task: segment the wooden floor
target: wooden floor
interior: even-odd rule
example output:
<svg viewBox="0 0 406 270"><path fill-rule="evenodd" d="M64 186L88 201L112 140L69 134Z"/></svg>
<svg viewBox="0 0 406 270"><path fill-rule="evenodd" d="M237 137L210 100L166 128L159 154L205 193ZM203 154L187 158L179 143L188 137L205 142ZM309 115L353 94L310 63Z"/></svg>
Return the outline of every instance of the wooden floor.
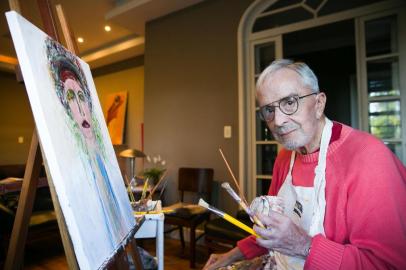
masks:
<svg viewBox="0 0 406 270"><path fill-rule="evenodd" d="M43 270L54 269L63 270L68 269L63 249L59 239L55 239L47 243L41 243L41 249L35 246L31 247L27 247L25 257L24 269L33 270ZM179 240L169 239L171 238L165 238L164 265L165 270L177 270L190 269L189 264L188 244L183 251ZM207 252L205 247L199 246L197 248L197 258L196 269L201 269L204 265L208 257ZM140 246L147 250L150 254L155 256L155 239L147 240L143 240Z"/></svg>

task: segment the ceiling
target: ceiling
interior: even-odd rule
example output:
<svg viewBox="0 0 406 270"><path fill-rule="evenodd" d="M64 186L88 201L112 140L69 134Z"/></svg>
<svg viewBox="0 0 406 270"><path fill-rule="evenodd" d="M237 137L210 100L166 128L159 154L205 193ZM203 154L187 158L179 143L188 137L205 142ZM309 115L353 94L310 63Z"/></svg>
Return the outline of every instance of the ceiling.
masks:
<svg viewBox="0 0 406 270"><path fill-rule="evenodd" d="M49 0L52 6L61 4L70 27L74 34L75 38L82 37L85 41L82 43L77 42L79 50L79 56L84 60L89 63L92 68L99 67L144 54L144 41L145 23L152 20L196 4L205 0ZM4 14L0 19L0 70L14 72L14 67L17 62L16 56ZM37 26L43 28L36 0L19 0L22 15ZM0 0L0 10L2 14L10 10L9 3L5 0ZM104 30L105 25L109 25L111 29L110 33ZM60 26L58 21L58 32L62 33ZM64 43L63 36L59 38Z"/></svg>

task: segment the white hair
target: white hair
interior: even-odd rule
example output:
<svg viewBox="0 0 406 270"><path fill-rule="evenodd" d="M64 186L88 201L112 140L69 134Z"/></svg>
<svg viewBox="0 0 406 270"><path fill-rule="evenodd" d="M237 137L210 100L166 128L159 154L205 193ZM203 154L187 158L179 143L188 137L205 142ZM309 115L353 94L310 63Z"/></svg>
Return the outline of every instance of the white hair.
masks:
<svg viewBox="0 0 406 270"><path fill-rule="evenodd" d="M294 71L301 77L303 85L308 88L314 93L318 93L319 91L318 79L314 73L306 63L300 62L295 62L291 60L287 59L279 59L272 62L260 75L258 79L256 84L256 88L259 89L270 76L275 72L281 69L289 69Z"/></svg>

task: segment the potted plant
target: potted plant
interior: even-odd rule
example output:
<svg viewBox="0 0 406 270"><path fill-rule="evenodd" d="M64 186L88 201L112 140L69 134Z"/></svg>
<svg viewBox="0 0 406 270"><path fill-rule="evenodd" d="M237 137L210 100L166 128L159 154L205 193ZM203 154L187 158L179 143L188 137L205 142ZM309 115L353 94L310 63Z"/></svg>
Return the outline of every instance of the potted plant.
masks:
<svg viewBox="0 0 406 270"><path fill-rule="evenodd" d="M162 160L160 155L156 156L151 157L149 156L146 157L147 163L150 163L149 167L145 168L142 174L144 178L144 179L148 179L150 185L154 185L157 184L163 173L165 172L166 168L165 169L166 161Z"/></svg>

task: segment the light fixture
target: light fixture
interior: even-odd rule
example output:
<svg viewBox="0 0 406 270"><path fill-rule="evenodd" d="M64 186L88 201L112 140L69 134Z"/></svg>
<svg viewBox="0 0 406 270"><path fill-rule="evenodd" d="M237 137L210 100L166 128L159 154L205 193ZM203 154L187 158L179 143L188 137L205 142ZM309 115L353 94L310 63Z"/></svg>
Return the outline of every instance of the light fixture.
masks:
<svg viewBox="0 0 406 270"><path fill-rule="evenodd" d="M104 28L104 29L106 32L110 32L111 31L111 27L108 25L107 24Z"/></svg>
<svg viewBox="0 0 406 270"><path fill-rule="evenodd" d="M83 43L84 41L85 40L81 37L78 37L77 40L79 43Z"/></svg>

